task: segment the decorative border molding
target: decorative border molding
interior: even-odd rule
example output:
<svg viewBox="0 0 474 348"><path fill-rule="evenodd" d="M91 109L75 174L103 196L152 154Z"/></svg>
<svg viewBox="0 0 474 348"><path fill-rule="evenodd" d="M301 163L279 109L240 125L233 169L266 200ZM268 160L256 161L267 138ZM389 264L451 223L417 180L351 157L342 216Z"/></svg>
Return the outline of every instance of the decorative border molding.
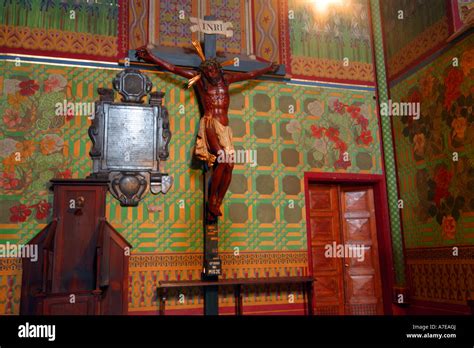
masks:
<svg viewBox="0 0 474 348"><path fill-rule="evenodd" d="M235 278L237 274L246 273L248 277L253 277L258 273L261 277L278 276L298 275L304 276L308 274L309 265L307 250L300 251L284 251L262 252L241 252L237 257L231 252L226 252L220 253L223 266L223 278ZM130 272L146 270L151 270L162 271L172 277L177 275L180 271L187 271L190 273L200 272L202 267L202 253L162 253L160 254L133 254L130 258ZM258 272L264 268L268 271L263 274ZM252 276L248 273L254 273Z"/></svg>
<svg viewBox="0 0 474 348"><path fill-rule="evenodd" d="M202 253L144 254L134 254L130 257L129 280L129 311L140 313L149 311L155 313L158 309L155 292L160 280L195 279L200 279L202 264ZM237 256L230 252L220 254L223 261L223 278L235 278L303 276L308 274L308 261L307 250L299 251L264 252L242 252ZM289 293L295 294L295 305L299 306L303 301L303 297L300 287L292 285L288 286L284 285L278 286L272 286L247 287L244 291L244 301L246 306L255 306L254 310L258 312L259 307L271 305L272 311L279 312L288 304L287 297ZM18 314L21 289L21 259L8 258L0 259L0 285L5 287L6 303L0 303L0 314ZM178 302L176 297L170 298L167 307L170 310L188 311L194 308L198 315L201 311L203 299L199 289L187 294L187 303L183 305ZM233 306L233 296L232 291L224 291L218 299L221 306Z"/></svg>
<svg viewBox="0 0 474 348"><path fill-rule="evenodd" d="M387 63L389 79L392 80L396 78L412 67L418 64L428 56L446 44L446 40L449 35L449 26L447 17L445 17L427 29L396 54L388 59Z"/></svg>
<svg viewBox="0 0 474 348"><path fill-rule="evenodd" d="M474 246L459 246L459 256L453 256L453 247L409 249L406 250L406 256L410 293L412 298L417 301L421 301L438 302L463 305L467 306L467 300L474 298Z"/></svg>
<svg viewBox="0 0 474 348"><path fill-rule="evenodd" d="M14 315L19 314L21 287L21 259L13 258L0 258L0 315Z"/></svg>
<svg viewBox="0 0 474 348"><path fill-rule="evenodd" d="M42 54L55 51L63 53L103 57L113 57L117 55L118 43L118 38L113 36L109 36L86 33L71 32L52 29L6 26L8 25L0 25L0 45L8 49L14 49L19 52L24 49L44 52Z"/></svg>
<svg viewBox="0 0 474 348"><path fill-rule="evenodd" d="M22 264L21 259L17 258L0 258L0 275L21 273L22 268Z"/></svg>
<svg viewBox="0 0 474 348"><path fill-rule="evenodd" d="M310 76L317 76L317 78L323 78L336 81L354 81L358 83L368 83L373 84L374 76L374 65L372 64L359 62L352 62L349 67L344 67L340 61L335 60L304 57L291 57L291 73L295 76L299 76L307 78Z"/></svg>
<svg viewBox="0 0 474 348"><path fill-rule="evenodd" d="M474 246L453 246L451 247L422 248L412 248L406 249L406 255L407 263L413 263L418 262L418 260L426 261L443 260L447 261L452 260L474 260ZM457 251L458 252L457 256L453 256L454 247L458 248Z"/></svg>

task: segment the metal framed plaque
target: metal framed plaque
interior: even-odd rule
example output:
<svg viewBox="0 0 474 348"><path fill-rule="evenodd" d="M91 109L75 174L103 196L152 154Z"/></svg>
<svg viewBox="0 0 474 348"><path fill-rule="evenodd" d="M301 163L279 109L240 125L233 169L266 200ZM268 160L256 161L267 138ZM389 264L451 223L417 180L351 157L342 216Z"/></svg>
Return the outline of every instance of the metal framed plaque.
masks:
<svg viewBox="0 0 474 348"><path fill-rule="evenodd" d="M121 102L114 102L114 91L110 89L98 88L100 100L95 102L95 114L92 124L89 129L89 135L93 144L90 154L93 161L93 169L91 177L109 178L109 191L120 201L122 206L136 206L146 193L150 191L154 194L167 192L172 184L172 179L168 174L160 172L160 161L168 160L169 154L168 147L171 137L169 126L169 118L167 110L162 104L163 92L150 92L152 88L151 82L147 76L136 70L126 69L119 73L113 81L113 87L121 96ZM143 104L143 98L149 95L149 104Z"/></svg>

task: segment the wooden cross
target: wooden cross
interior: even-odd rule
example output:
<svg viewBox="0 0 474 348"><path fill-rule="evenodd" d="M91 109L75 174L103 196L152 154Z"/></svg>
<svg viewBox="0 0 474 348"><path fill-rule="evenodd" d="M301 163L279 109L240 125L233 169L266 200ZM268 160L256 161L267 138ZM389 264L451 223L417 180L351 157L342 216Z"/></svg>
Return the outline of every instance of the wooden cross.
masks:
<svg viewBox="0 0 474 348"><path fill-rule="evenodd" d="M204 208L203 220L204 236L204 262L203 267L202 280L207 281L217 281L221 271L221 261L218 254L218 229L217 216L220 215L215 213L217 194L211 186L211 193L209 193L210 172L205 163L203 167L204 175ZM195 45L199 55L193 54L185 54L184 49L172 48L163 48L151 50L152 56L155 56L151 60L161 66L166 67L171 71L175 72L180 72L181 76L192 77L189 81L198 80L201 76L187 73L182 69L177 69L176 66L182 66L194 68L198 68L204 60L216 58L217 38L217 34L212 34L204 33L204 57L197 44ZM238 77L243 77L240 81L257 75L255 71L260 71L261 74L269 70L268 62L262 62L255 60L251 60L246 57L238 56L239 64L230 65L228 70L232 70L241 74L233 74L235 81L239 81ZM205 286L204 291L205 313L214 315L218 314L218 293L217 286ZM222 167L217 167L220 172L218 178L223 179L223 175ZM207 16L203 19L209 21L216 19L212 16ZM279 69L280 74L284 74L284 66L280 66ZM209 205L209 195L213 200L213 205ZM213 181L212 184L218 185L223 181ZM227 90L222 89L222 92L229 94ZM207 216L216 216L211 220ZM132 57L135 57L135 52L131 52ZM255 73L243 74L251 71ZM226 174L224 175L231 175L231 171ZM219 210L220 202L217 207L217 211ZM217 175L217 171L213 174Z"/></svg>

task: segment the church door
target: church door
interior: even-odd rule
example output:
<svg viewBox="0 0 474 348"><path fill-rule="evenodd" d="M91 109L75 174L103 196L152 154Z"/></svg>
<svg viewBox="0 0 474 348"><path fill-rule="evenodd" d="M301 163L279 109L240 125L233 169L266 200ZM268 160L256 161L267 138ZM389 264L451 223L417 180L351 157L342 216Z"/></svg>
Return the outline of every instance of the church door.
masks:
<svg viewBox="0 0 474 348"><path fill-rule="evenodd" d="M314 289L314 303L316 315L368 315L383 314L383 309L381 283L377 242L377 234L373 190L370 186L327 185L311 184L309 188L309 221L311 233L311 253L313 265Z"/></svg>

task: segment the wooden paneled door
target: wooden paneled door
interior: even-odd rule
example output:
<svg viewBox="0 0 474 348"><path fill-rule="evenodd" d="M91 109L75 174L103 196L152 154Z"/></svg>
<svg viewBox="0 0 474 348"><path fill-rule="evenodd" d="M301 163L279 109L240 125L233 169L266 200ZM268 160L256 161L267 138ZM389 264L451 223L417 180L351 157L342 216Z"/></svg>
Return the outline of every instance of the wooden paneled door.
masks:
<svg viewBox="0 0 474 348"><path fill-rule="evenodd" d="M368 315L383 314L383 309L381 283L377 242L377 234L373 190L370 186L356 186L311 184L309 188L309 220L311 235L311 250L313 263L314 289L314 303L316 315Z"/></svg>

